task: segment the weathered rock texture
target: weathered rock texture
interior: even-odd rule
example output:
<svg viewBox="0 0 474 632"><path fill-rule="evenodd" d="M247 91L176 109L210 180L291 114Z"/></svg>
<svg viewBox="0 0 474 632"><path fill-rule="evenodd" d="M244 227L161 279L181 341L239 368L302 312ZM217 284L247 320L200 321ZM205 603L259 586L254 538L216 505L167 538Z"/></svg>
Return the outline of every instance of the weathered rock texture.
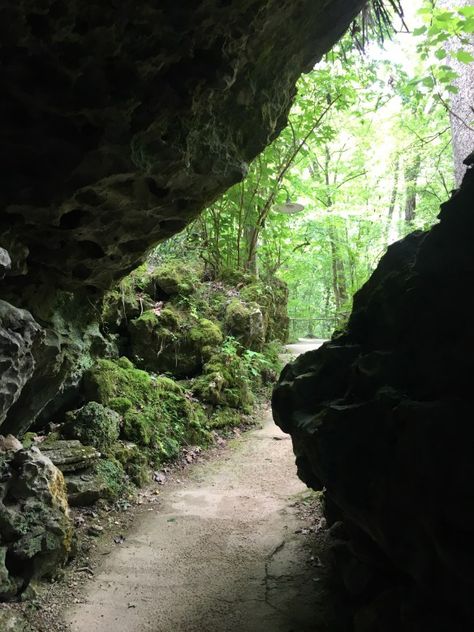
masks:
<svg viewBox="0 0 474 632"><path fill-rule="evenodd" d="M359 0L309 1L246 0L238 3L209 0L154 3L129 1L117 8L100 2L59 4L54 0L38 3L27 0L3 3L1 23L6 25L2 34L3 151L1 200L1 230L17 270L26 269L30 281L53 281L62 287L77 288L86 284L103 288L135 266L149 247L183 227L203 205L244 176L247 163L273 139L284 124L299 73L309 68L341 35L363 3Z"/></svg>
<svg viewBox="0 0 474 632"><path fill-rule="evenodd" d="M8 303L0 300L0 360L1 374L0 387L0 424L5 418L8 411L17 400L23 388L32 377L35 366L34 352L36 344L42 333L41 327L26 310L17 309Z"/></svg>
<svg viewBox="0 0 474 632"><path fill-rule="evenodd" d="M69 518L65 483L63 476L53 463L36 448L27 450L12 451L0 454L0 599L12 598L26 589L30 579L56 575L59 567L67 560L73 545L73 526Z"/></svg>
<svg viewBox="0 0 474 632"><path fill-rule="evenodd" d="M245 175L247 164L283 129L299 75L313 65L343 33L364 2L360 0L245 0L238 2L207 0L121 3L119 7L102 2L6 1L0 9L1 36L0 40L2 103L0 114L1 159L0 216L0 247L7 249L12 264L1 265L1 295L13 305L28 309L46 331L47 347L5 424L8 432L22 432L57 393L85 367L79 366L98 337L83 335L94 318L93 304L102 291L135 267L153 245L183 228L202 208Z"/></svg>
<svg viewBox="0 0 474 632"><path fill-rule="evenodd" d="M471 629L474 616L472 593L474 586L474 437L471 382L474 374L473 297L469 289L474 271L474 218L472 203L474 196L474 171L469 171L460 190L441 208L440 223L426 233L415 233L391 246L368 283L357 293L347 331L314 352L307 353L285 368L273 396L274 417L282 429L291 433L300 477L312 487L327 490L328 518L345 520L353 551L360 562L396 576L404 589L388 600L392 621L389 626L361 628L375 630ZM417 598L428 598L436 605L434 620L412 619L409 609ZM439 604L451 610L449 627L439 627Z"/></svg>

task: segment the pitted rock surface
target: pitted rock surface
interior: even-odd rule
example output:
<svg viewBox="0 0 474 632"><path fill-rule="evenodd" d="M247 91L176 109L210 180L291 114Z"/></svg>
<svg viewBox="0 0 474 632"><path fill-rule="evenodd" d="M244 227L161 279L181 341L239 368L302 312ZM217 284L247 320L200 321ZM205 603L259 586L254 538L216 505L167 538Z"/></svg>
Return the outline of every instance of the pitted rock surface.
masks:
<svg viewBox="0 0 474 632"><path fill-rule="evenodd" d="M1 374L0 385L0 426L9 409L18 399L24 387L32 376L35 368L35 352L42 337L43 332L41 327L26 310L18 309L4 301L0 300L0 358Z"/></svg>
<svg viewBox="0 0 474 632"><path fill-rule="evenodd" d="M0 12L2 106L0 128L2 144L0 203L0 231L2 246L10 250L16 273L27 271L28 281L72 289L79 287L105 288L136 266L150 247L183 228L204 206L245 175L247 165L283 128L298 76L313 65L342 34L363 4L362 0L247 0L237 3L214 0L148 2L127 0L118 7L101 2L38 2L6 0Z"/></svg>
<svg viewBox="0 0 474 632"><path fill-rule="evenodd" d="M22 450L0 454L0 599L12 598L24 591L32 579L47 576L53 577L70 554L73 544L73 527L69 516L65 483L62 473L34 446L28 450Z"/></svg>

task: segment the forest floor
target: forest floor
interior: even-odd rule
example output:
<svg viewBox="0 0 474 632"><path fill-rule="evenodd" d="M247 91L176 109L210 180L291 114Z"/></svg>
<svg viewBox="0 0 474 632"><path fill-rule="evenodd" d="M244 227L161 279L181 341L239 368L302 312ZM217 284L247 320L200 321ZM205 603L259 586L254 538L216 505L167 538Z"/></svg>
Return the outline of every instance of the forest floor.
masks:
<svg viewBox="0 0 474 632"><path fill-rule="evenodd" d="M189 468L180 478L171 477L150 503L129 511L130 523L117 540L113 525L105 530L90 553L87 563L79 561L39 608L37 616L46 630L68 630L75 632L331 632L340 629L340 609L332 591L327 585L326 532L316 495L297 479L290 438L275 426L267 409L262 427L244 434L228 443L225 448ZM78 573L87 578L78 583Z"/></svg>

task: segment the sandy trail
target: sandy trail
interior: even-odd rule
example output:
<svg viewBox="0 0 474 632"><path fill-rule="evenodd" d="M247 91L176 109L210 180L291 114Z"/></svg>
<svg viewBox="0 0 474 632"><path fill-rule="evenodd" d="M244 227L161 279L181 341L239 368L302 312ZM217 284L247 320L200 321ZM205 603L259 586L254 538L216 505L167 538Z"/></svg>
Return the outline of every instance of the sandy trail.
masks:
<svg viewBox="0 0 474 632"><path fill-rule="evenodd" d="M307 489L296 477L291 441L274 424L268 412L262 429L250 432L241 438L216 461L196 465L182 485L172 484L164 488L159 506L139 519L123 545L114 549L90 583L82 603L65 614L73 632L305 632L324 629L310 625L315 607L321 599L314 566L308 564L311 553L307 539L294 532L301 525L293 506L295 498Z"/></svg>

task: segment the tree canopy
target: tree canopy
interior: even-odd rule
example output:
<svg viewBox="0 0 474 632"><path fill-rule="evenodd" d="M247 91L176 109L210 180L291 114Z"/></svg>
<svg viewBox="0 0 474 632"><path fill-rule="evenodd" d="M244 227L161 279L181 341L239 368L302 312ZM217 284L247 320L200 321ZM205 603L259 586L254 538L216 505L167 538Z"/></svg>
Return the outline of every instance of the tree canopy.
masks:
<svg viewBox="0 0 474 632"><path fill-rule="evenodd" d="M416 20L419 25L409 34L404 21L390 43L371 42L361 54L353 29L311 72L301 78L286 130L248 168L248 176L207 209L183 234L159 248L155 256L200 257L211 277L218 278L236 271L256 274L263 278L277 275L288 284L290 292L289 309L295 335L329 336L334 329L345 326L353 295L367 279L389 244L416 229L426 229L437 221L440 203L447 199L454 185L448 97L453 92L456 73L444 58L444 42L472 30L472 7L444 12L431 2L422 2ZM460 50L456 59L468 62L467 54Z"/></svg>

